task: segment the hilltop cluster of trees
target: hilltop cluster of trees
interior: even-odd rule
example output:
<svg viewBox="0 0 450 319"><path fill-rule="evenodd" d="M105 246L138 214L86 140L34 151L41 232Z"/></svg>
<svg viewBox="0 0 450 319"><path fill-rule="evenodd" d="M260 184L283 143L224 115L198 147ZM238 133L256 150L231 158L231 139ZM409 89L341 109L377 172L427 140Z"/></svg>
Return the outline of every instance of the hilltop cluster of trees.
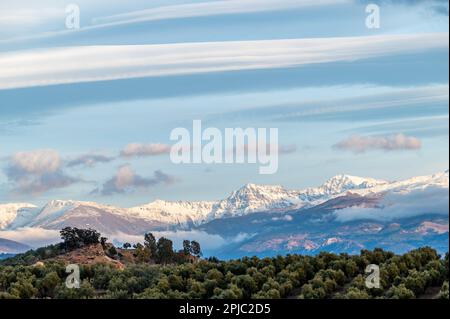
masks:
<svg viewBox="0 0 450 319"><path fill-rule="evenodd" d="M153 261L160 264L181 263L190 260L188 257L194 257L199 258L202 254L200 244L196 241L183 240L183 249L177 252L173 247L173 242L169 239L162 237L157 240L151 232L144 235L144 244L138 243L132 246L132 245L126 242L123 246L124 249L134 248L134 254L138 261L144 263Z"/></svg>
<svg viewBox="0 0 450 319"><path fill-rule="evenodd" d="M88 245L100 243L99 242L101 237L101 239L102 243L106 242L106 238L102 237L100 233L95 230L91 229L82 229L67 227L60 231L60 234L63 241L62 245L66 250L71 250L83 247Z"/></svg>
<svg viewBox="0 0 450 319"><path fill-rule="evenodd" d="M220 261L215 258L204 259L193 262L176 263L174 255L181 254L191 254L196 245L186 241L182 251L171 254L172 261L158 254L171 248L171 243L164 239L156 241L153 236L147 235L142 246L136 245L134 250L126 244L128 250L146 254L155 254L163 264L142 263L127 265L123 270L105 264L81 265L81 289L67 289L64 283L67 275L64 264L49 260L44 266L13 265L0 267L0 298L182 298L197 299L222 298L226 299L257 298L288 298L317 299L326 298L359 299L386 298L404 299L428 296L430 290L435 292L431 297L448 298L448 253L443 259L432 249L428 247L421 248L399 256L378 248L373 251L362 250L360 255L354 256L343 254L320 253L316 256L291 255L268 258L246 257L238 260ZM365 286L365 270L368 264L377 264L380 268L380 289L370 289Z"/></svg>

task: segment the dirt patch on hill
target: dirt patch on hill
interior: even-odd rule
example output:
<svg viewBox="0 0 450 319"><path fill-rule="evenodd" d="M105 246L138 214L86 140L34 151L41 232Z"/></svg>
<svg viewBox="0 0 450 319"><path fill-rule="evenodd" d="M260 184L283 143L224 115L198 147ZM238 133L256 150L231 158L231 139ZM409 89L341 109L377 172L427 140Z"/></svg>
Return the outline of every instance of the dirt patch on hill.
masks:
<svg viewBox="0 0 450 319"><path fill-rule="evenodd" d="M96 264L106 264L111 265L119 269L122 269L126 266L119 261L113 259L107 256L103 248L99 243L94 245L89 245L53 258L53 260L57 261L61 261L65 264L91 265Z"/></svg>

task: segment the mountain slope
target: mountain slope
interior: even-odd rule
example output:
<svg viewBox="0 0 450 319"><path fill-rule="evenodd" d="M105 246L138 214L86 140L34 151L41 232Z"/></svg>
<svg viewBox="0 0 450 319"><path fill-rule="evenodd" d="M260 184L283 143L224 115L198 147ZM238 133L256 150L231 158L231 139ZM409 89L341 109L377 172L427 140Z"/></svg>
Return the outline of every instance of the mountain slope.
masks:
<svg viewBox="0 0 450 319"><path fill-rule="evenodd" d="M107 234L121 233L132 234L138 234L143 233L151 229L162 228L166 226L163 222L157 221L149 221L133 216L125 209L90 202L72 201L64 201L59 200L52 201L42 208L26 226L29 227L37 227L58 230L68 226L82 228L92 228L102 233Z"/></svg>

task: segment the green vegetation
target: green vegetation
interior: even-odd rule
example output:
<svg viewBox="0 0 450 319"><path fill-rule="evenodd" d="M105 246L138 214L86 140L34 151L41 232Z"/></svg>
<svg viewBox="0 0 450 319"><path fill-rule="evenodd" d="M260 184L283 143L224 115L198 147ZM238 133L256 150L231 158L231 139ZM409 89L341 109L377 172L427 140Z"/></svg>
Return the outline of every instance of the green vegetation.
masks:
<svg viewBox="0 0 450 319"><path fill-rule="evenodd" d="M182 250L175 252L171 240L164 238L157 239L151 234L145 235L143 244L137 244L132 249L130 244L124 244L124 248L117 248L101 239L97 232L66 229L62 233L63 243L32 251L0 262L0 298L149 298L153 299L166 298L224 298L229 299L252 298L290 298L313 299L329 298L348 299L367 299L384 298L403 299L427 297L448 299L448 252L443 259L432 248L424 247L399 256L378 248L373 251L362 250L359 256L325 253L314 256L291 255L268 258L246 257L238 260L220 261L216 258L200 259L201 251L199 242L184 241ZM68 289L65 285L66 274L64 261L53 257L91 245L102 245L106 255L121 263L123 267L105 263L80 264L81 285L79 289ZM365 283L365 269L368 264L380 265L380 289L367 289ZM97 243L85 240L96 237ZM430 291L438 292L430 296Z"/></svg>

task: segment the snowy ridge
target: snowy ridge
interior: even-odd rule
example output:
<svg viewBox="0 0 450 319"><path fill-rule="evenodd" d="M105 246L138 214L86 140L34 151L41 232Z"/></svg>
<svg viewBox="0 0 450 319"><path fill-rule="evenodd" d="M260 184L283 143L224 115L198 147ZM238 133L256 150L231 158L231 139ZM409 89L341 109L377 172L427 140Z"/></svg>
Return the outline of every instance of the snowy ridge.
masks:
<svg viewBox="0 0 450 319"><path fill-rule="evenodd" d="M98 204L93 202L69 201L54 200L40 209L30 204L12 204L0 205L0 229L15 229L19 227L43 227L60 224L75 219L82 220L97 219L103 224L108 224L104 216L114 219L114 224L119 223L118 219L132 223L138 221L145 223L155 222L164 225L171 225L177 228L186 229L192 226L197 226L215 219L227 218L256 213L269 212L274 213L314 206L325 202L331 199L351 193L363 196L374 194L381 195L390 192L404 194L417 190L421 190L431 187L448 188L449 180L449 171L432 175L415 177L402 181L390 182L369 178L365 178L348 175L337 175L318 187L301 190L287 190L281 186L275 186L248 184L233 192L225 199L217 201L169 201L157 200L145 205L129 208L122 208Z"/></svg>
<svg viewBox="0 0 450 319"><path fill-rule="evenodd" d="M447 188L449 187L449 172L448 170L444 172L426 176L420 176L411 178L406 180L393 182L385 184L381 184L367 189L356 190L353 192L362 195L366 195L372 193L377 193L392 192L404 194L417 190L423 190L430 187Z"/></svg>

